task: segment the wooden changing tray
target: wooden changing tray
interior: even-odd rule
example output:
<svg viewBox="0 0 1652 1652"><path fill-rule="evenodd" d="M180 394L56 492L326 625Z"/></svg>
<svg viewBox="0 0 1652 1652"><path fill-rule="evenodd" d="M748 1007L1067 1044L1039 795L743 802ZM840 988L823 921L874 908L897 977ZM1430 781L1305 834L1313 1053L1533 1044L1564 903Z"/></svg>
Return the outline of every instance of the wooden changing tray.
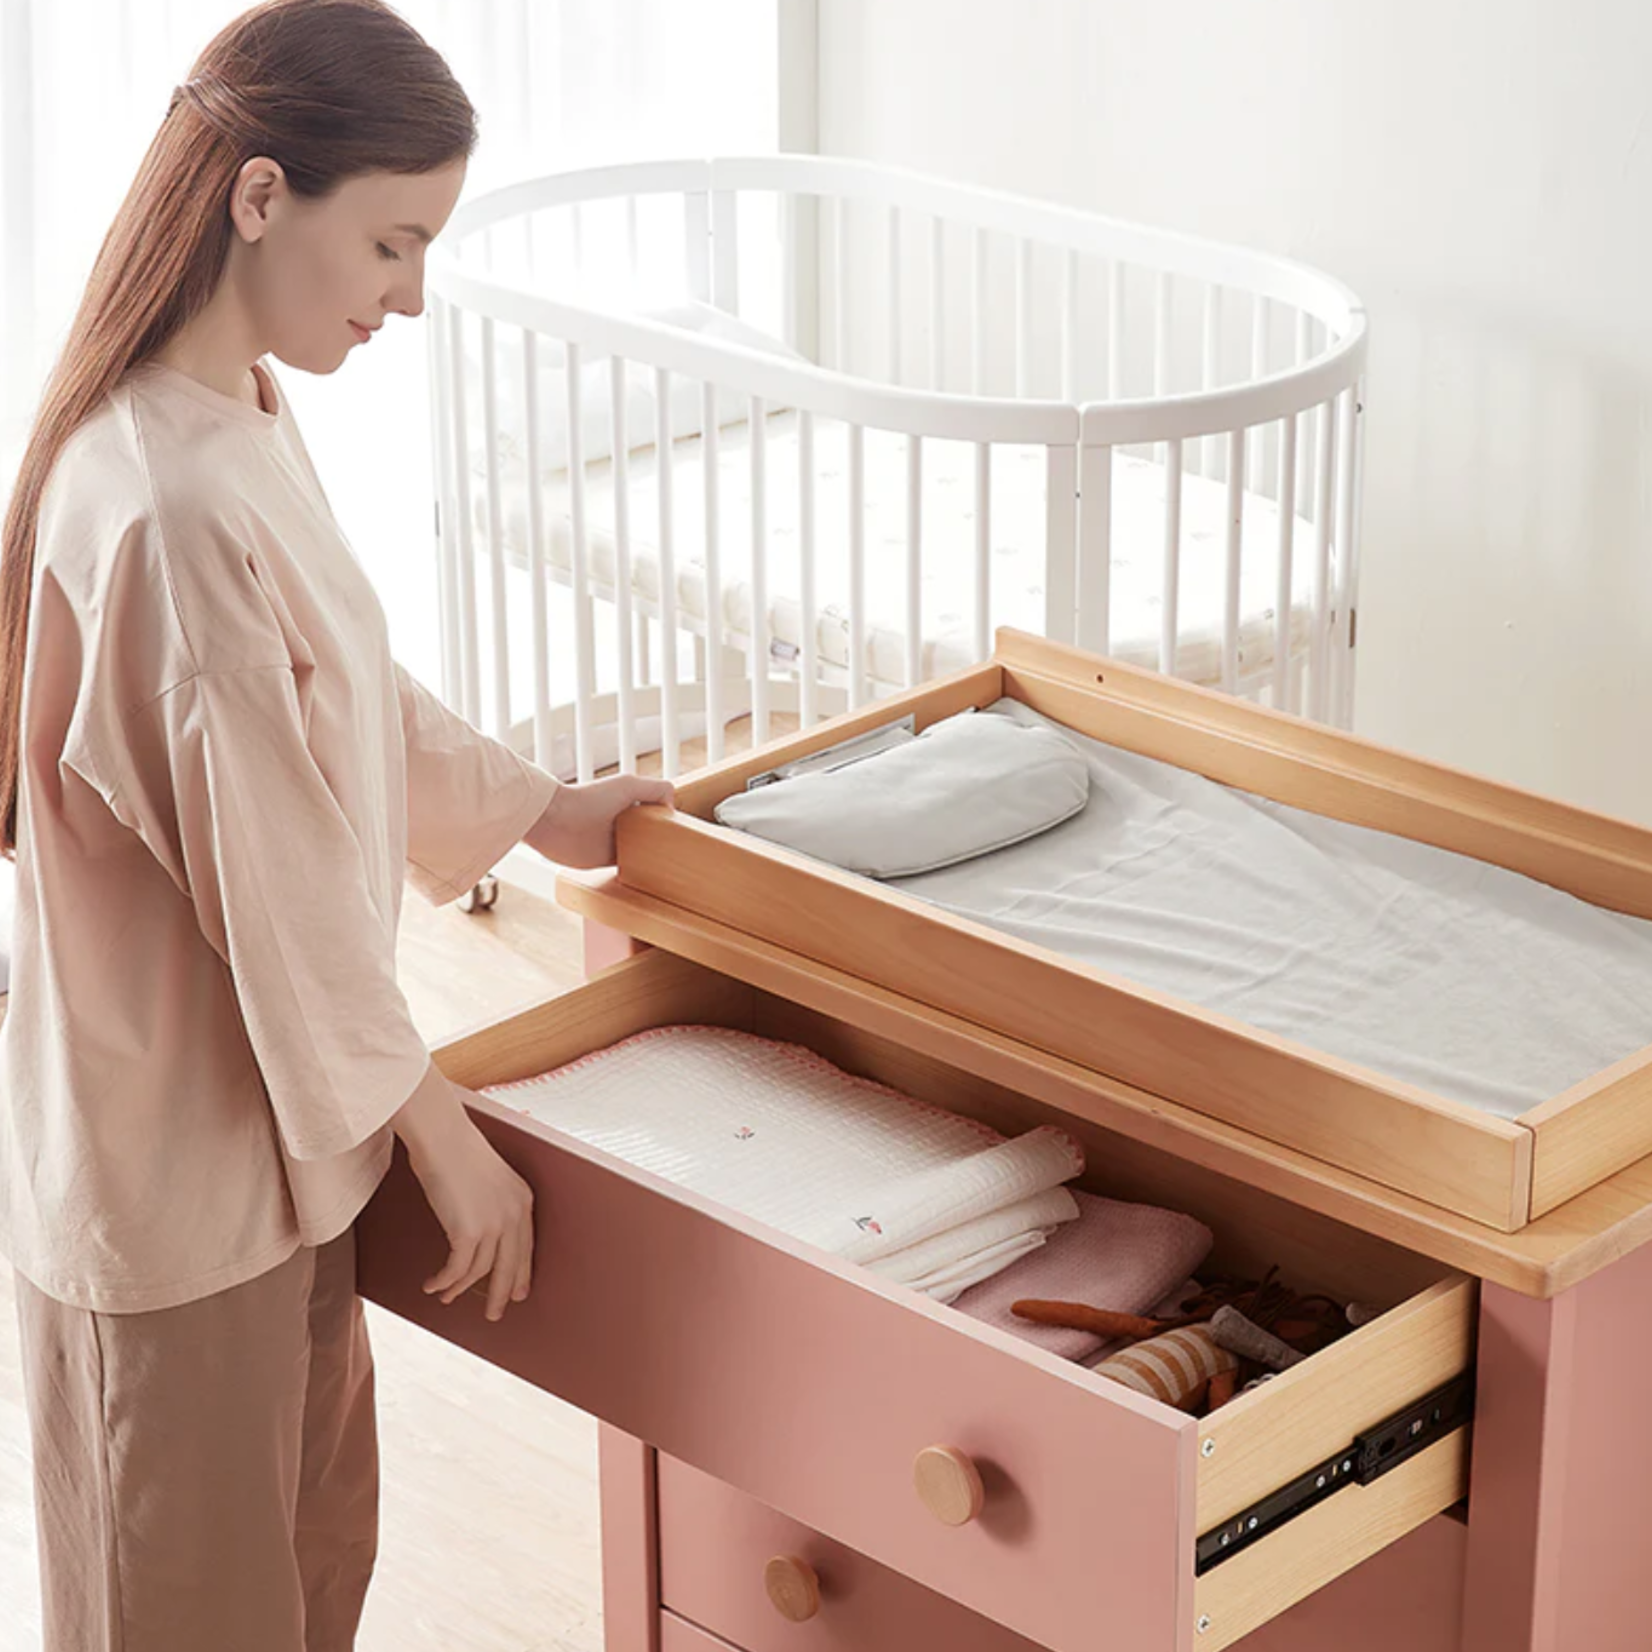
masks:
<svg viewBox="0 0 1652 1652"><path fill-rule="evenodd" d="M1652 1151L1652 1048L1644 1049L1510 1121L1376 1073L951 914L895 890L714 824L712 808L755 774L911 712L920 726L1009 695L1061 723L1104 741L1305 810L1439 846L1520 872L1602 906L1652 920L1652 831L1447 768L1281 713L1011 630L1000 630L992 660L703 771L678 788L678 808L632 810L619 825L619 876L623 885L896 992L1502 1231L1513 1232ZM564 899L579 908L580 885L567 882Z"/></svg>

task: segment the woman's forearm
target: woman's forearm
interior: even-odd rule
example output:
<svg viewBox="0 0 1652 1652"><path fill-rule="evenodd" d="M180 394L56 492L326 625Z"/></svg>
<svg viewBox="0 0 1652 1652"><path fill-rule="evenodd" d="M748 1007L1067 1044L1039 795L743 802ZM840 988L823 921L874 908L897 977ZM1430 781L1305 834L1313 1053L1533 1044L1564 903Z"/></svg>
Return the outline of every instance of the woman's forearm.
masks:
<svg viewBox="0 0 1652 1652"><path fill-rule="evenodd" d="M392 1128L405 1145L411 1158L421 1162L429 1160L439 1149L439 1145L466 1117L464 1105L457 1088L440 1070L432 1060L423 1078L404 1104L391 1118Z"/></svg>

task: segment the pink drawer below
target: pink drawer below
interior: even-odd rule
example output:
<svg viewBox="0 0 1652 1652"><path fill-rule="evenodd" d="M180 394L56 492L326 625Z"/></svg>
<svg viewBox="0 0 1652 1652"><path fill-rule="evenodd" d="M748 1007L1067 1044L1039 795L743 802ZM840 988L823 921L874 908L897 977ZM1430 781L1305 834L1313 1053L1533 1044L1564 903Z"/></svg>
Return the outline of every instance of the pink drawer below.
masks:
<svg viewBox="0 0 1652 1652"><path fill-rule="evenodd" d="M658 1652L743 1652L743 1650L669 1612L661 1612L659 1616L659 1632Z"/></svg>
<svg viewBox="0 0 1652 1652"><path fill-rule="evenodd" d="M707 1652L730 1645L748 1652L1039 1652L1032 1643L687 1466L661 1454L656 1460L660 1600L664 1625L660 1652ZM1458 1652L1466 1529L1459 1520L1438 1517L1238 1643L1246 1652ZM764 1565L776 1555L796 1555L813 1566L821 1585L817 1616L799 1624L782 1617L765 1593ZM1096 1645L1105 1651L1110 1642L1100 1634Z"/></svg>
<svg viewBox="0 0 1652 1652"><path fill-rule="evenodd" d="M660 1602L665 1609L711 1631L747 1652L910 1652L921 1647L957 1652L1039 1652L1034 1643L744 1495L707 1475L662 1454L657 1459ZM809 1564L819 1577L819 1611L804 1623L785 1619L767 1596L764 1577L766 1563L774 1556L797 1556Z"/></svg>

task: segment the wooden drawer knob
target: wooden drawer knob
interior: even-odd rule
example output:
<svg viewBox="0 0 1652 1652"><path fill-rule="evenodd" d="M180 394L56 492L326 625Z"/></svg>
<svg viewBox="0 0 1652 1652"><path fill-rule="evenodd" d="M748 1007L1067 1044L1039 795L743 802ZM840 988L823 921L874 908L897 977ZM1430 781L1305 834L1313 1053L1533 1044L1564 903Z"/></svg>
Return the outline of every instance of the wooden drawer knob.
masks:
<svg viewBox="0 0 1652 1652"><path fill-rule="evenodd" d="M778 1555L767 1560L764 1576L765 1588L769 1599L781 1616L793 1622L804 1622L815 1616L820 1608L820 1590L817 1573L807 1561L796 1555Z"/></svg>
<svg viewBox="0 0 1652 1652"><path fill-rule="evenodd" d="M949 1446L930 1446L919 1452L914 1462L914 1483L922 1503L942 1522L956 1527L965 1524L980 1516L984 1501L984 1487L978 1470L966 1454Z"/></svg>

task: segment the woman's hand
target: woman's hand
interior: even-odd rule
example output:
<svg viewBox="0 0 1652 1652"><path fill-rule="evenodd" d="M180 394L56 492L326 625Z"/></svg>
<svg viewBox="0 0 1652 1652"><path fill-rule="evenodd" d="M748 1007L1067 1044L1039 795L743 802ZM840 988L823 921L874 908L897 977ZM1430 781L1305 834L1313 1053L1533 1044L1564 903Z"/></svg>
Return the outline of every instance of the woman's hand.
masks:
<svg viewBox="0 0 1652 1652"><path fill-rule="evenodd" d="M569 868L591 868L612 865L615 860L615 820L625 809L637 804L668 804L674 802L674 789L668 781L620 775L574 785L560 785L541 817L525 836L524 841L548 859Z"/></svg>
<svg viewBox="0 0 1652 1652"><path fill-rule="evenodd" d="M422 1287L427 1294L440 1292L444 1306L484 1278L490 1278L486 1312L491 1321L501 1318L508 1301L524 1301L531 1285L533 1233L531 1188L498 1155L469 1116L462 1099L468 1092L450 1081L432 1064L424 1080L391 1121L407 1148L410 1164L451 1246L446 1264Z"/></svg>

